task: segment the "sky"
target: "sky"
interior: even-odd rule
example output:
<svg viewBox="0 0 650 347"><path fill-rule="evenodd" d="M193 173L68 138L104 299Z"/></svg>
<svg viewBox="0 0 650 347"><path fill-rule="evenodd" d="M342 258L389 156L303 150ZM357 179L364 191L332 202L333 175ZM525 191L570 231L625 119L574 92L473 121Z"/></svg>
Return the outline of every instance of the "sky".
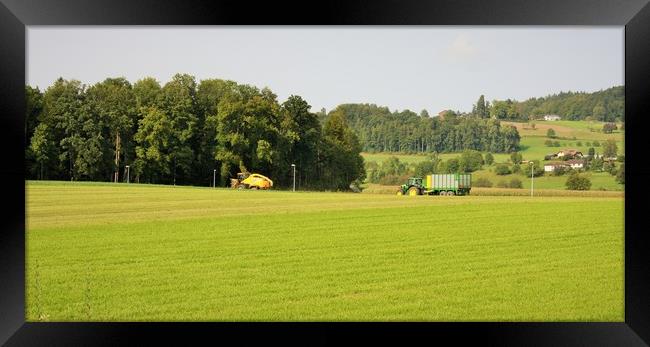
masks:
<svg viewBox="0 0 650 347"><path fill-rule="evenodd" d="M301 95L312 107L312 111L329 110L342 103L372 103L400 111L406 109L418 112L425 108L432 116L445 109L469 111L482 93L487 100L510 98L520 100L566 91L596 91L624 83L624 27L473 27L441 26L362 27L156 27L28 26L27 31L26 83L44 90L59 77L79 80L87 85L99 82L108 77L124 77L133 83L149 75L164 84L176 73L189 73L198 79L219 78L272 89L281 103L291 95Z"/></svg>

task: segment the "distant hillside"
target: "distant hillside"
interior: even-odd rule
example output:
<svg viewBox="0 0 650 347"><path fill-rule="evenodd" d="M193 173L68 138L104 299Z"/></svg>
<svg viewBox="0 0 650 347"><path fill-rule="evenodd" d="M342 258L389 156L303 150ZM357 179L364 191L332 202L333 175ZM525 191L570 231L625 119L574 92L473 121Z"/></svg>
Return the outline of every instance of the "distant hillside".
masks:
<svg viewBox="0 0 650 347"><path fill-rule="evenodd" d="M578 92L563 92L539 98L533 98L520 102L513 100L495 100L489 107L489 115L497 119L518 120L527 120L531 118L540 118L544 115L551 114L559 115L566 120L583 120L587 119L601 121L622 121L624 117L624 86L617 86L592 93Z"/></svg>

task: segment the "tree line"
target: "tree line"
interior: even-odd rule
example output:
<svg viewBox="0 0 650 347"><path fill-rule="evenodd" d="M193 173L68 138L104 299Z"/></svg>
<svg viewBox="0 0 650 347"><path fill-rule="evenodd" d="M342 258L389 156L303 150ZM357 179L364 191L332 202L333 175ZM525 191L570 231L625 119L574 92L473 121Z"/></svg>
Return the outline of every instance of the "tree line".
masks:
<svg viewBox="0 0 650 347"><path fill-rule="evenodd" d="M360 154L362 147L342 112L330 112L324 122L320 123L318 115L310 111L311 107L301 96L293 95L281 104L271 90L220 79L206 79L197 83L193 75L177 74L163 86L155 78L144 78L132 84L124 78L113 78L88 86L79 81L60 78L45 90L26 86L26 118L25 131L26 175L33 179L108 181L123 182L129 166L130 181L145 183L196 185L211 186L215 171L218 185L226 186L229 178L242 171L257 172L273 178L276 187L289 187L292 183L292 164L296 164L296 186L307 189L348 190L351 183L360 182L365 178L364 162Z"/></svg>
<svg viewBox="0 0 650 347"><path fill-rule="evenodd" d="M616 86L592 93L578 92L563 92L539 98L531 98L521 102L509 99L492 101L492 105L484 102L482 115L497 119L517 121L526 121L540 118L545 115L552 114L558 115L567 120L591 120L607 122L624 121L624 86Z"/></svg>
<svg viewBox="0 0 650 347"><path fill-rule="evenodd" d="M391 112L387 107L378 106L374 104L341 104L334 111L344 113L351 127L358 135L364 151L375 152L459 152L465 150L487 151L495 153L506 153L518 150L520 138L518 131L512 126L501 126L500 121L496 119L484 119L468 114L450 111L445 111L437 117L430 117L427 111L423 110L418 114L409 110Z"/></svg>

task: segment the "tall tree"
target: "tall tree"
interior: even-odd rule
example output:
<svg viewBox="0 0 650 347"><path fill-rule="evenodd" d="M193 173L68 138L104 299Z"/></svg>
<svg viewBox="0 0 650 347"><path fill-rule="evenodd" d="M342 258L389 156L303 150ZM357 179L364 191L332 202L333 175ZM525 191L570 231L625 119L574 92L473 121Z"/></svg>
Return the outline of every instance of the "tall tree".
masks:
<svg viewBox="0 0 650 347"><path fill-rule="evenodd" d="M102 82L94 85L89 88L87 92L87 102L90 108L90 111L96 120L102 120L106 126L106 136L112 143L113 152L112 156L113 160L113 165L111 179L115 182L119 182L121 165L124 161L128 164L134 157L133 152L134 148L132 143L134 124L137 120L136 103L136 99L130 82L123 78L108 78Z"/></svg>
<svg viewBox="0 0 650 347"><path fill-rule="evenodd" d="M52 154L57 155L58 163L57 177L51 178L66 178L72 180L79 179L76 168L79 153L83 148L84 143L82 135L83 127L83 115L88 111L85 105L84 94L85 88L80 81L74 80L65 80L60 78L55 81L53 85L47 88L43 97L43 118L42 122L48 125L48 129L51 133L51 138L56 145L56 152Z"/></svg>
<svg viewBox="0 0 650 347"><path fill-rule="evenodd" d="M136 159L134 163L134 172L136 175L136 181L140 182L141 179L146 182L157 183L168 183L163 180L170 174L171 154L171 147L173 140L173 133L172 122L165 113L154 106L149 107L144 107L140 110L144 115L140 121L138 130L135 135L136 147Z"/></svg>
<svg viewBox="0 0 650 347"><path fill-rule="evenodd" d="M474 117L483 118L487 118L488 114L487 105L486 106L484 95L480 95L480 96L476 103L473 107L473 111L471 112L476 116Z"/></svg>
<svg viewBox="0 0 650 347"><path fill-rule="evenodd" d="M603 148L603 156L606 158L611 158L616 157L618 148L617 147L616 141L613 139L609 139L604 143Z"/></svg>
<svg viewBox="0 0 650 347"><path fill-rule="evenodd" d="M192 166L192 162L194 158L194 150L197 146L197 128L198 124L196 96L196 82L193 76L186 74L176 74L161 90L158 102L158 108L168 117L171 124L172 132L172 136L170 140L171 152L171 165L172 181L175 185L178 177L183 181L187 180Z"/></svg>
<svg viewBox="0 0 650 347"><path fill-rule="evenodd" d="M311 106L303 99L300 96L292 95L281 105L281 123L280 130L281 134L280 143L284 145L285 151L285 159L280 167L280 177L284 178L288 182L290 168L290 164L296 164L297 183L300 188L303 185L310 185L312 179L316 177L316 165L318 157L318 143L319 145L322 130L317 115L310 112Z"/></svg>
<svg viewBox="0 0 650 347"><path fill-rule="evenodd" d="M40 121L43 108L43 95L38 88L33 88L29 86L25 86L25 93L26 107L24 148L25 152L25 173L30 177L36 177L39 175L34 171L38 171L37 166L37 161L34 153L31 149L31 140Z"/></svg>
<svg viewBox="0 0 650 347"><path fill-rule="evenodd" d="M344 113L338 109L329 114L323 129L323 136L324 154L321 161L323 173L322 178L327 182L331 182L333 187L338 190L348 190L351 182L359 184L366 176L363 157L360 154L362 148L356 135L348 125Z"/></svg>

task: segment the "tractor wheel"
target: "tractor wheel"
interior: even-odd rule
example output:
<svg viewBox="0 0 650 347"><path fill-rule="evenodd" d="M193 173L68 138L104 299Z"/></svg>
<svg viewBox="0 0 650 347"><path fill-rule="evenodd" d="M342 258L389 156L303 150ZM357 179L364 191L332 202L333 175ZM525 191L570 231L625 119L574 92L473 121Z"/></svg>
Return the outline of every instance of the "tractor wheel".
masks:
<svg viewBox="0 0 650 347"><path fill-rule="evenodd" d="M410 196L415 196L420 195L420 191L419 188L415 187L411 187L410 189L409 187L408 194Z"/></svg>
<svg viewBox="0 0 650 347"><path fill-rule="evenodd" d="M400 189L398 189L396 193L397 196L400 196L404 195L402 190Z"/></svg>
<svg viewBox="0 0 650 347"><path fill-rule="evenodd" d="M256 186L252 186L250 189L255 190L257 190L260 189Z"/></svg>
<svg viewBox="0 0 650 347"><path fill-rule="evenodd" d="M238 188L236 189L243 189L241 190L245 189L244 185L240 185L236 187Z"/></svg>

